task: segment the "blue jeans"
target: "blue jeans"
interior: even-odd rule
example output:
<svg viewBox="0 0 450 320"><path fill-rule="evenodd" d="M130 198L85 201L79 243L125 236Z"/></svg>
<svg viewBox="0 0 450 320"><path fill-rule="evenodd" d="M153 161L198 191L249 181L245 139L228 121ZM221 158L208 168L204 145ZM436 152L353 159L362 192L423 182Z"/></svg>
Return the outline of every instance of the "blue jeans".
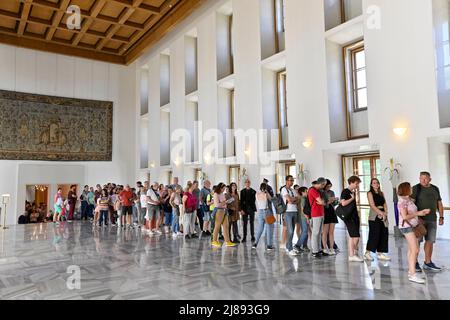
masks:
<svg viewBox="0 0 450 320"><path fill-rule="evenodd" d="M297 222L297 212L286 212L284 217L287 229L287 238L286 247L289 251L293 250L293 244L292 244L295 228L295 226Z"/></svg>
<svg viewBox="0 0 450 320"><path fill-rule="evenodd" d="M134 204L136 205L133 205L132 213L133 217L133 223L136 223L136 225L139 221L140 211L140 205Z"/></svg>
<svg viewBox="0 0 450 320"><path fill-rule="evenodd" d="M175 234L176 233L180 231L179 220L179 210L177 209L173 209L172 214L172 230Z"/></svg>
<svg viewBox="0 0 450 320"><path fill-rule="evenodd" d="M105 225L107 225L108 221L107 222L108 216L109 211L107 210L100 210L100 215L99 222L100 226L104 221Z"/></svg>
<svg viewBox="0 0 450 320"><path fill-rule="evenodd" d="M258 226L258 230L256 236L256 243L257 245L265 229L266 233L266 246L273 246L273 235L274 225L268 225L265 220L266 216L271 215L270 211L267 209L263 209L265 210L259 210L258 213L258 218L257 218L259 222Z"/></svg>
<svg viewBox="0 0 450 320"><path fill-rule="evenodd" d="M302 214L300 221L297 221L297 223L300 223L301 227L301 234L297 242L296 246L299 247L305 247L307 246L308 236L308 225L305 217Z"/></svg>
<svg viewBox="0 0 450 320"><path fill-rule="evenodd" d="M84 217L87 221L88 211L88 203L85 201L81 201L81 221Z"/></svg>
<svg viewBox="0 0 450 320"><path fill-rule="evenodd" d="M165 221L164 225L167 226L171 226L173 221L173 217L172 212L166 212L164 213L165 217Z"/></svg>

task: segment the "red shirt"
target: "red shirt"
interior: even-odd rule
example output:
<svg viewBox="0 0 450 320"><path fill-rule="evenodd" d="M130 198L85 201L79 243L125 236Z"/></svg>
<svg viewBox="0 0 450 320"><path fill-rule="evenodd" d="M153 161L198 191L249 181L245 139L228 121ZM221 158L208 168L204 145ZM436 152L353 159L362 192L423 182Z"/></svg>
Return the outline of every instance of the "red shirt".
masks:
<svg viewBox="0 0 450 320"><path fill-rule="evenodd" d="M311 217L314 218L323 217L324 215L324 206L317 203L316 199L321 197L321 195L319 191L313 187L309 189L308 196L308 200L310 201L311 207Z"/></svg>
<svg viewBox="0 0 450 320"><path fill-rule="evenodd" d="M133 198L133 194L131 190L129 191L123 190L119 195L122 205L126 207L132 206L132 204L130 200L131 199Z"/></svg>

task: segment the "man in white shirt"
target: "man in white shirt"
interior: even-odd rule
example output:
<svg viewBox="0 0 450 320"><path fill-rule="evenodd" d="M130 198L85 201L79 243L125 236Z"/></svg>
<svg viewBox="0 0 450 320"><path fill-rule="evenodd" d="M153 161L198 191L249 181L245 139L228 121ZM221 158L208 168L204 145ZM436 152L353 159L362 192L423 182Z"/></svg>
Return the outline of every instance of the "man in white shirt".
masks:
<svg viewBox="0 0 450 320"><path fill-rule="evenodd" d="M284 217L287 229L286 251L287 251L289 255L294 256L301 254L297 249L293 248L293 238L295 226L297 222L298 209L297 205L298 201L298 197L295 190L292 187L294 183L294 178L289 174L286 178L286 186L281 189L281 195L286 205L286 211Z"/></svg>
<svg viewBox="0 0 450 320"><path fill-rule="evenodd" d="M150 223L150 227L152 224L152 220L155 219L156 221L156 225L154 230L150 230L150 234L155 234L153 233L161 234L163 233L159 230L160 218L160 200L159 196L157 192L159 186L158 182L154 182L154 184L148 189L147 194L147 212L149 219Z"/></svg>

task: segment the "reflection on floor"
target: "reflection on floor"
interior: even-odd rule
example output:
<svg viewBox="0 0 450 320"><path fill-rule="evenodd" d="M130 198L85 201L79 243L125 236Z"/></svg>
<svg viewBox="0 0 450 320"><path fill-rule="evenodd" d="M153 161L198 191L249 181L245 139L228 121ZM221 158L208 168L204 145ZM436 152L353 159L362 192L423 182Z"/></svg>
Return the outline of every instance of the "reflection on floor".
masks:
<svg viewBox="0 0 450 320"><path fill-rule="evenodd" d="M427 274L427 285L409 284L407 277L405 243L403 239L390 238L391 262L348 263L345 252L345 230L337 230L337 242L343 251L338 256L315 260L307 255L293 258L278 249L271 253L264 252L263 244L257 252L252 252L250 243L235 248L211 249L208 240L175 240L165 235L157 237L142 236L138 230L118 231L114 229L94 230L89 222L62 223L60 227L49 224L22 225L0 232L0 299L255 299L450 299L450 277L447 269L438 274ZM449 241L439 241L436 246L435 263L444 267L450 263ZM80 266L81 274L81 288L69 290L67 284L72 283L68 266Z"/></svg>

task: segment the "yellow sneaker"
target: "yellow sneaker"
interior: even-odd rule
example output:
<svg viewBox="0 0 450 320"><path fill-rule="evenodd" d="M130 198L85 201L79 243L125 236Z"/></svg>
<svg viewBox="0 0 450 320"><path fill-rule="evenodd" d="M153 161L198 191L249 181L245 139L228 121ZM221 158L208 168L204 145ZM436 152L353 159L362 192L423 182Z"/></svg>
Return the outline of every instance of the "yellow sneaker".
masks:
<svg viewBox="0 0 450 320"><path fill-rule="evenodd" d="M226 246L229 247L234 247L238 244L228 241L230 242L226 242Z"/></svg>
<svg viewBox="0 0 450 320"><path fill-rule="evenodd" d="M214 241L210 244L214 247L222 247L222 244L221 243L217 241Z"/></svg>

